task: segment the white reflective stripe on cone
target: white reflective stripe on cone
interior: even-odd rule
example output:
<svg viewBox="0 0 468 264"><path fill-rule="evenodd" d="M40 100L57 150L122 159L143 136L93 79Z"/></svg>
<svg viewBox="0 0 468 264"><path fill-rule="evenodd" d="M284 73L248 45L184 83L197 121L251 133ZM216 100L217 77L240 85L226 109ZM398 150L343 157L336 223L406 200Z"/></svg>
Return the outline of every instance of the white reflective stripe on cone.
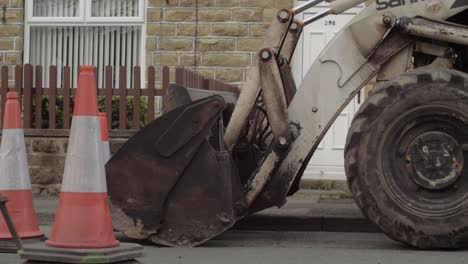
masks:
<svg viewBox="0 0 468 264"><path fill-rule="evenodd" d="M95 116L74 116L73 118L65 164L65 170L62 185L62 192L102 193L107 192L106 180L105 175L102 145L100 130L100 124L99 117Z"/></svg>
<svg viewBox="0 0 468 264"><path fill-rule="evenodd" d="M109 160L111 156L110 153L110 148L109 141L102 141L103 145L103 152L104 164L106 164Z"/></svg>
<svg viewBox="0 0 468 264"><path fill-rule="evenodd" d="M22 129L4 129L2 133L0 151L0 190L30 190L31 188L30 179L25 146L24 134Z"/></svg>

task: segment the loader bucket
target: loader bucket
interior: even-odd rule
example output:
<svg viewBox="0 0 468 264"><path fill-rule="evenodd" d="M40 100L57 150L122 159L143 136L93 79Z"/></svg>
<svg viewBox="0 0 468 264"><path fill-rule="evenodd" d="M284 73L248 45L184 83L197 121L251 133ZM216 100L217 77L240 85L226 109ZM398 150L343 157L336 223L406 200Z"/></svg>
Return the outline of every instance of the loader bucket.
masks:
<svg viewBox="0 0 468 264"><path fill-rule="evenodd" d="M123 146L111 159L106 166L108 189L111 205L114 227L130 238L147 240L158 244L170 246L195 246L223 232L232 227L236 219L233 208L239 197L236 190L240 190L240 184L228 153L214 147L207 138L212 137L212 131L218 129L218 123L226 105L224 99L219 96L211 96L192 103L183 88L174 86L169 92L168 109L175 108L140 131Z"/></svg>

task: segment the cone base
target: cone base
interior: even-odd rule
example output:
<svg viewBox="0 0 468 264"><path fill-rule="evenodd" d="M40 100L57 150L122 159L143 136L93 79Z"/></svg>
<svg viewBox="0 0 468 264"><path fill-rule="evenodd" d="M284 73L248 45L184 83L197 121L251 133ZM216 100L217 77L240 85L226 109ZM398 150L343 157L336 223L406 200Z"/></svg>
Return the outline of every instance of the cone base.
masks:
<svg viewBox="0 0 468 264"><path fill-rule="evenodd" d="M20 237L21 238L28 238L41 237L44 235L39 228L38 222L33 203L33 196L31 190L15 190L5 191L1 190L0 193L2 195L8 197L9 201L6 205L9 212L11 218ZM12 237L3 217L0 217L0 239L11 239Z"/></svg>
<svg viewBox="0 0 468 264"><path fill-rule="evenodd" d="M80 193L62 192L60 195L60 200L52 232L50 239L46 241L46 246L61 248L72 248L95 249L116 247L121 243L115 239L109 208L107 193Z"/></svg>
<svg viewBox="0 0 468 264"><path fill-rule="evenodd" d="M68 263L113 263L133 260L143 256L143 247L137 244L125 243L121 243L118 247L102 249L70 249L49 247L42 243L40 244L33 244L25 246L23 250L19 252L21 259L24 259L32 261L51 262Z"/></svg>

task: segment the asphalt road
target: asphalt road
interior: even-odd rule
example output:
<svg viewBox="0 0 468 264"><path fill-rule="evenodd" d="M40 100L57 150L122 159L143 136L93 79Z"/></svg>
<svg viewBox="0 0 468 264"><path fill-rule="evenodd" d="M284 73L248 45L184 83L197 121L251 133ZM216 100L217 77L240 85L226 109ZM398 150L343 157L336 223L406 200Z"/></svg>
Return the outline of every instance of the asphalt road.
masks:
<svg viewBox="0 0 468 264"><path fill-rule="evenodd" d="M158 264L244 264L248 263L257 264L297 264L301 263L314 264L391 264L395 263L410 264L455 264L468 263L468 251L421 251L405 247L387 238L382 234L376 233L333 233L311 232L255 232L233 231L225 234L199 248L187 249L161 248L145 246L145 257L133 263ZM0 254L0 263L23 263L16 255L8 254Z"/></svg>

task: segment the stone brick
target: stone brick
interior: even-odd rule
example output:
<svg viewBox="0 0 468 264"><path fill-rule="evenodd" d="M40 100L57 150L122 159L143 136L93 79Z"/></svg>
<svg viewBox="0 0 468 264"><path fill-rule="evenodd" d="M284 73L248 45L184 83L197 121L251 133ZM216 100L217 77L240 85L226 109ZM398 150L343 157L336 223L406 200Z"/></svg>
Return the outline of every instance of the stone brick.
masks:
<svg viewBox="0 0 468 264"><path fill-rule="evenodd" d="M214 5L214 0L198 0L198 6L201 7L213 7ZM195 7L197 2L193 0L180 0L180 4L179 5L183 7Z"/></svg>
<svg viewBox="0 0 468 264"><path fill-rule="evenodd" d="M147 35L150 36L175 36L175 25L168 24L152 23L148 23L147 26Z"/></svg>
<svg viewBox="0 0 468 264"><path fill-rule="evenodd" d="M155 53L153 54L154 60L154 65L159 66L177 66L178 64L178 54L176 53L170 53L166 52L164 53Z"/></svg>
<svg viewBox="0 0 468 264"><path fill-rule="evenodd" d="M151 7L174 7L178 5L179 0L148 0L148 6Z"/></svg>
<svg viewBox="0 0 468 264"><path fill-rule="evenodd" d="M232 19L233 21L246 22L258 22L263 21L263 14L262 9L252 8L243 8L241 9L237 9L233 10Z"/></svg>
<svg viewBox="0 0 468 264"><path fill-rule="evenodd" d="M214 36L226 36L239 37L248 36L249 32L248 25L246 24L232 23L228 23L230 24L214 24L212 27L212 31Z"/></svg>
<svg viewBox="0 0 468 264"><path fill-rule="evenodd" d="M195 10L191 9L167 9L165 12L165 20L169 22L191 22L195 21L196 17L196 13Z"/></svg>
<svg viewBox="0 0 468 264"><path fill-rule="evenodd" d="M63 144L58 140L56 140L52 138L37 138L32 141L32 151L36 153L58 154L64 154L65 150L62 148Z"/></svg>
<svg viewBox="0 0 468 264"><path fill-rule="evenodd" d="M13 50L14 48L14 39L12 38L3 38L5 39L0 39L0 50Z"/></svg>
<svg viewBox="0 0 468 264"><path fill-rule="evenodd" d="M198 74L202 74L201 75L206 77L207 78L214 78L214 69L212 68L197 68L196 71Z"/></svg>
<svg viewBox="0 0 468 264"><path fill-rule="evenodd" d="M258 38L256 39L238 39L237 42L237 50L240 51L246 51L255 52L261 47L264 42L264 39L262 38Z"/></svg>
<svg viewBox="0 0 468 264"><path fill-rule="evenodd" d="M243 7L254 7L271 8L280 9L287 8L287 9L292 7L292 1L276 0L264 0L260 1L256 0L241 0L239 4Z"/></svg>
<svg viewBox="0 0 468 264"><path fill-rule="evenodd" d="M200 53L198 53L195 59L195 54L191 53L184 53L180 55L180 65L187 66L191 66L200 65L201 63L201 57L202 57Z"/></svg>
<svg viewBox="0 0 468 264"><path fill-rule="evenodd" d="M259 24L252 24L250 27L250 36L253 37L263 37L267 31L269 27L269 25Z"/></svg>
<svg viewBox="0 0 468 264"><path fill-rule="evenodd" d="M215 6L218 7L239 7L240 5L240 0L215 0Z"/></svg>
<svg viewBox="0 0 468 264"><path fill-rule="evenodd" d="M205 22L220 22L229 21L231 18L231 10L221 9L208 9L204 10L200 10L199 13L199 20Z"/></svg>
<svg viewBox="0 0 468 264"><path fill-rule="evenodd" d="M207 38L209 39L198 39L197 42L197 50L202 51L212 51L210 52L217 51L234 51L235 47L235 40L233 39L212 38Z"/></svg>
<svg viewBox="0 0 468 264"><path fill-rule="evenodd" d="M25 137L25 148L27 153L31 153L32 152L32 148L31 148L33 141L33 139Z"/></svg>
<svg viewBox="0 0 468 264"><path fill-rule="evenodd" d="M0 37L15 37L22 36L23 34L23 27L20 25L1 25L0 28Z"/></svg>
<svg viewBox="0 0 468 264"><path fill-rule="evenodd" d="M18 51L23 51L24 48L23 39L22 37L18 38L15 38L15 42L14 40L15 46L15 50Z"/></svg>
<svg viewBox="0 0 468 264"><path fill-rule="evenodd" d="M250 55L248 54L204 54L202 60L202 65L206 66L219 67L244 67L250 64Z"/></svg>
<svg viewBox="0 0 468 264"><path fill-rule="evenodd" d="M39 153L41 154L29 154L28 157L28 161L30 166L33 167L37 166L58 167L62 167L63 169L65 162L65 155L49 154Z"/></svg>
<svg viewBox="0 0 468 264"><path fill-rule="evenodd" d="M45 164L41 165L43 166L35 167L31 167L29 171L30 173L31 179L31 183L34 184L48 185L51 184L57 184L61 183L62 177L64 171L64 167L58 166L48 166Z"/></svg>
<svg viewBox="0 0 468 264"><path fill-rule="evenodd" d="M216 79L220 79L219 80L232 83L233 82L239 82L243 80L243 70L241 69L217 69L215 73Z"/></svg>
<svg viewBox="0 0 468 264"><path fill-rule="evenodd" d="M10 6L8 7L15 8L23 8L23 4L24 0L10 0Z"/></svg>
<svg viewBox="0 0 468 264"><path fill-rule="evenodd" d="M263 10L263 21L266 23L270 24L277 15L278 13L278 9L267 8Z"/></svg>
<svg viewBox="0 0 468 264"><path fill-rule="evenodd" d="M159 41L159 50L170 51L188 51L193 50L193 39L178 39L168 38L170 39L161 38Z"/></svg>
<svg viewBox="0 0 468 264"><path fill-rule="evenodd" d="M162 13L161 9L156 8L152 8L147 10L147 22L157 22L162 20Z"/></svg>
<svg viewBox="0 0 468 264"><path fill-rule="evenodd" d="M23 22L23 15L24 11L19 9L7 9L6 16L5 15L6 23L18 23Z"/></svg>
<svg viewBox="0 0 468 264"><path fill-rule="evenodd" d="M33 194L37 195L46 196L57 196L60 194L61 188L61 184L42 185L40 184L32 184L32 190Z"/></svg>
<svg viewBox="0 0 468 264"><path fill-rule="evenodd" d="M10 65L15 65L22 64L22 53L18 52L7 52L5 58L5 64Z"/></svg>
<svg viewBox="0 0 468 264"><path fill-rule="evenodd" d="M211 25L209 24L200 24L196 26L192 24L178 24L177 27L177 36L195 36L195 32L198 36L207 36L211 34Z"/></svg>
<svg viewBox="0 0 468 264"><path fill-rule="evenodd" d="M157 48L156 42L156 38L154 37L147 37L146 40L146 50L149 51L155 51Z"/></svg>

